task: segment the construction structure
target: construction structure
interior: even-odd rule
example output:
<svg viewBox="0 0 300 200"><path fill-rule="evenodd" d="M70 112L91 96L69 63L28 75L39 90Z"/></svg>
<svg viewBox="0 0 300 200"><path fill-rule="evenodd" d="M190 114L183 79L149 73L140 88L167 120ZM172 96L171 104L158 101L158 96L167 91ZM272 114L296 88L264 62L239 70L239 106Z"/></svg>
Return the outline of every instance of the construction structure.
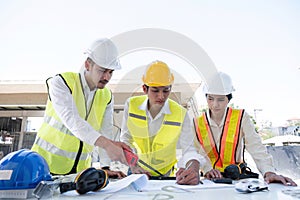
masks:
<svg viewBox="0 0 300 200"><path fill-rule="evenodd" d="M30 118L43 118L45 108L48 96L46 84L40 81L0 81L0 158L9 153L23 148L31 148L35 138L37 130L30 129ZM127 98L131 96L144 94L141 89L141 83L132 77L125 77L120 82L112 81L108 86L111 90L114 96L114 138L118 140L123 113L124 104ZM177 74L178 79L173 86L170 98L176 101L189 110L191 115L196 116L198 113L198 108L194 98L194 94L201 84L201 81L197 83L188 83Z"/></svg>
<svg viewBox="0 0 300 200"><path fill-rule="evenodd" d="M42 82L25 82L19 81L15 82L5 81L0 81L0 159L10 152L25 148L31 148L35 138L37 131L30 129L30 118L43 118L45 108L48 96L46 84ZM120 129L123 115L124 103L128 97L142 94L141 83L136 83L140 81L129 78L128 79L124 79L120 82L112 81L108 86L114 94L114 136L115 140L119 140ZM267 148L269 153L273 155L275 167L280 172L291 177L299 178L298 172L296 173L291 169L299 168L298 159L299 146L294 144L295 145L281 146L268 146ZM176 101L187 108L189 115L192 117L199 115L199 110L195 94L197 90L200 86L202 82L194 83L188 83L183 79L179 78L177 73L177 78L170 94L170 98ZM290 162L280 162L287 159ZM271 144L266 141L264 141L266 145ZM286 163L283 167L282 163Z"/></svg>

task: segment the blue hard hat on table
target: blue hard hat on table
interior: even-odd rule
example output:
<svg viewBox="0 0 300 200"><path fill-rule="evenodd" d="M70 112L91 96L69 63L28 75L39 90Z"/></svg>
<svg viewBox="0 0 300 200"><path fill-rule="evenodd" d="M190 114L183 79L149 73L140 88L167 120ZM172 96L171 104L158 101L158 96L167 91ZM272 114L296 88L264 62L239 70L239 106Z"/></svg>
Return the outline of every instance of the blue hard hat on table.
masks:
<svg viewBox="0 0 300 200"><path fill-rule="evenodd" d="M52 180L47 162L45 160L42 156L35 152L30 150L24 149L23 149L10 153L3 158L0 162L0 190L19 189L28 189L35 188L39 182L43 181Z"/></svg>

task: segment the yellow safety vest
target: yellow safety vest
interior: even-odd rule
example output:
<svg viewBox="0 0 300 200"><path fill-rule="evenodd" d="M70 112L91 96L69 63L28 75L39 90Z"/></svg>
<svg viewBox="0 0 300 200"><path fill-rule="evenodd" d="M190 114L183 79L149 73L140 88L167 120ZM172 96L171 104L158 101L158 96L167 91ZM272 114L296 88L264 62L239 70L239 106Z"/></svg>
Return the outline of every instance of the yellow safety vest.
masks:
<svg viewBox="0 0 300 200"><path fill-rule="evenodd" d="M242 118L244 110L228 108L226 113L225 122L221 136L219 150L216 145L215 141L210 128L206 113L204 113L199 117L194 120L197 138L200 143L206 152L212 163L213 167L223 172L226 167L231 164L236 164L242 161L238 160L237 162L236 152L239 140L241 123Z"/></svg>
<svg viewBox="0 0 300 200"><path fill-rule="evenodd" d="M143 95L144 96L139 96L131 97L129 104L128 117L127 125L133 139L133 144L137 150L139 158L159 171L160 173L165 174L170 171L177 162L176 155L176 147L181 131L182 125L186 112L184 108L174 101L170 99L168 100L170 107L171 114L165 114L162 124L159 130L153 139L149 137L148 126L148 122L145 110L140 110L138 107L146 100L147 96ZM140 166L155 176L160 175L150 170L144 166Z"/></svg>
<svg viewBox="0 0 300 200"><path fill-rule="evenodd" d="M93 150L93 146L83 142L73 135L71 131L65 126L57 115L52 104L51 99L48 99L43 123L37 134L32 150L37 152L45 158L49 166L51 173L56 174L67 174L74 170L77 172L81 171L91 166L91 154ZM62 78L69 89L72 95L78 111L79 115L91 125L95 130L99 130L101 127L103 117L106 107L110 103L112 96L110 90L106 88L97 90L94 96L92 105L89 111L87 110L83 91L80 76L81 75L77 73L68 72L58 75Z"/></svg>

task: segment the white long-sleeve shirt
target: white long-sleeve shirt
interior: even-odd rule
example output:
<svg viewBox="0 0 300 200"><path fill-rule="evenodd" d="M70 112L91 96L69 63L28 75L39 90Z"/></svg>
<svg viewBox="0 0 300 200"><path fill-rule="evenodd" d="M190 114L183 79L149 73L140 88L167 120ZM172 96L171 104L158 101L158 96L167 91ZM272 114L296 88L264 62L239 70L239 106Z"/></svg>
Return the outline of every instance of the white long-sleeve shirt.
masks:
<svg viewBox="0 0 300 200"><path fill-rule="evenodd" d="M201 155L197 153L197 151L194 145L195 133L194 135L191 129L191 122L190 117L186 113L182 127L181 133L177 145L177 149L182 149L182 159L178 163L178 167L184 167L188 161L193 159L197 160L201 164L204 160ZM153 120L152 116L147 108L147 104L148 100L147 98L141 105L137 105L141 110L145 110L148 121L148 127L149 137L154 137L160 128L164 118L164 114L171 114L168 101L164 105L161 110ZM132 147L132 137L130 132L127 126L128 114L129 100L128 98L125 104L122 124L120 140L128 145Z"/></svg>
<svg viewBox="0 0 300 200"><path fill-rule="evenodd" d="M242 158L244 146L249 154L251 155L256 164L257 168L263 176L267 172L274 172L273 160L271 155L267 153L266 147L262 144L261 137L257 133L248 113L244 112L241 125L241 134L238 146L237 147L236 153L237 158ZM209 112L207 112L207 115L210 126L217 148L219 148L221 136L225 120L225 113L222 120L219 126L215 123L215 121L210 118ZM199 153L203 155L206 159L205 165L202 168L204 174L212 169L212 165L209 159L206 154L202 148L200 148ZM198 141L196 145L200 145Z"/></svg>
<svg viewBox="0 0 300 200"><path fill-rule="evenodd" d="M113 130L113 106L114 102L112 96L112 100L107 106L103 117L102 124L100 130L96 130L86 121L82 118L80 116L73 98L68 88L63 80L60 76L55 76L50 80L49 89L49 94L54 108L56 113L64 124L76 137L85 142L91 145L94 145L96 141L101 135L105 137L110 138ZM92 104L93 97L97 89L91 91L85 79L84 72L85 71L81 71L80 74L82 84L87 108L88 111ZM109 160L109 159L105 152L101 154L104 160Z"/></svg>

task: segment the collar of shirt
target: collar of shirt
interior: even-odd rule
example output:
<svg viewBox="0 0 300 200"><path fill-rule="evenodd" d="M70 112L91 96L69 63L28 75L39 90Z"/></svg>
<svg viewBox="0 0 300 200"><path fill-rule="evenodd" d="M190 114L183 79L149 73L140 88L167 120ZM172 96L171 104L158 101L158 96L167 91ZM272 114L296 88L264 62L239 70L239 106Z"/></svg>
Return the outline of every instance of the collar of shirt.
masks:
<svg viewBox="0 0 300 200"><path fill-rule="evenodd" d="M147 115L150 118L148 119L154 120L161 117L164 114L171 114L170 108L169 105L169 101L167 100L163 106L160 111L154 119L152 117L149 111L147 106L148 102L148 98L146 98L146 99L139 107L140 110L145 110Z"/></svg>
<svg viewBox="0 0 300 200"><path fill-rule="evenodd" d="M208 121L211 126L219 127L222 127L223 126L225 121L226 111L225 112L223 116L222 121L220 125L220 126L217 125L215 121L211 119L209 109L206 113L207 115Z"/></svg>
<svg viewBox="0 0 300 200"><path fill-rule="evenodd" d="M80 76L82 84L82 85L84 92L88 94L89 93L94 93L97 89L96 87L95 89L91 91L89 87L85 78L85 74L84 76L85 72L85 70L80 72Z"/></svg>
<svg viewBox="0 0 300 200"><path fill-rule="evenodd" d="M95 92L96 92L97 88L95 88L95 89L91 91L89 87L85 78L85 70L83 70L80 72L80 76L83 90L86 102L86 105L88 109L89 109L92 100Z"/></svg>

